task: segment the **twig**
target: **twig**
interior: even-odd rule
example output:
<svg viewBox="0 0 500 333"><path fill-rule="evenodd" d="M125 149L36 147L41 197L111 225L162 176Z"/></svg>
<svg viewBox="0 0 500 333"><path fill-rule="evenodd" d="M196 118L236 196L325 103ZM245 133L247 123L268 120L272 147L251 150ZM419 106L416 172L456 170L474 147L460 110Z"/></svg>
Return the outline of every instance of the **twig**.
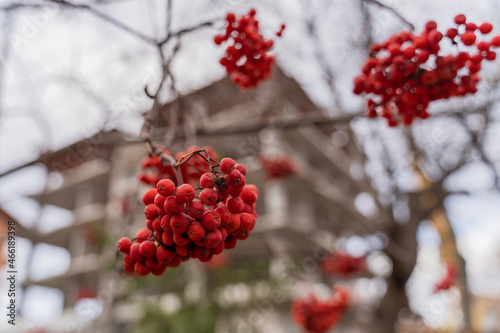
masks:
<svg viewBox="0 0 500 333"><path fill-rule="evenodd" d="M172 0L168 0L167 2L167 6L166 11L167 11L166 20L166 28L167 36L171 35L170 34L171 29L172 13Z"/></svg>
<svg viewBox="0 0 500 333"><path fill-rule="evenodd" d="M157 42L152 38L143 34L143 33L128 26L112 17L97 10L87 5L79 4L74 4L69 2L65 0L45 0L47 1L64 6L71 8L78 9L82 9L87 11L93 15L134 36L148 43L153 45L157 45Z"/></svg>
<svg viewBox="0 0 500 333"><path fill-rule="evenodd" d="M166 37L162 40L157 42L157 45L162 46L167 43L170 39L178 37L180 37L185 34L188 33L198 30L202 28L211 26L216 22L213 20L209 21L207 21L194 26L188 28L182 29L174 33L168 33Z"/></svg>

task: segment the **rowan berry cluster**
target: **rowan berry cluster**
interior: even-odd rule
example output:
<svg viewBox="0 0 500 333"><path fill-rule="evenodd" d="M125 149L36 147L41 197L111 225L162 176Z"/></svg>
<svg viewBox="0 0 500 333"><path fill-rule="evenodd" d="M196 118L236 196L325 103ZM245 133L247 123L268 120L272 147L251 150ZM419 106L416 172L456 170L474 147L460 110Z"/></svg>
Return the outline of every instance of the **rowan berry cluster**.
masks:
<svg viewBox="0 0 500 333"><path fill-rule="evenodd" d="M214 42L218 45L225 41L229 42L224 56L220 59L220 63L226 68L226 72L231 75L231 79L242 88L256 87L260 81L270 77L274 61L274 57L267 53L273 45L273 41L264 39L259 30L259 22L255 18L256 11L252 8L247 15L236 17L234 13L227 14L226 19L227 23L224 35L218 35L214 37ZM285 26L283 24L277 34L280 37Z"/></svg>
<svg viewBox="0 0 500 333"><path fill-rule="evenodd" d="M380 116L387 119L389 126L396 126L399 122L409 126L416 118L426 119L429 115L427 111L429 103L436 100L477 93L477 84L480 79L478 74L483 60L493 61L496 57L496 53L490 48L500 46L500 36L496 36L489 41L477 41L477 33L486 34L490 33L494 27L489 23L484 23L479 26L471 22L466 22L465 15L459 15L455 17L456 28L451 28L444 34L437 30L437 24L433 21L427 22L424 30L419 36L406 31L394 35L382 43L373 43L370 48L371 54L364 64L362 70L362 74L355 78L353 92L357 94L368 93L376 96L367 100L366 116L373 117ZM441 47L440 43L446 38L453 44L462 44L467 50L452 54L444 55L440 54Z"/></svg>
<svg viewBox="0 0 500 333"><path fill-rule="evenodd" d="M156 155L151 157L146 157L140 162L143 170L139 173L138 177L141 182L147 185L155 185L162 179L170 179L177 184L177 179L176 172L173 166L162 164L160 160ZM209 171L210 169L204 159L199 156L193 156L188 162L180 166L180 171L183 179L186 183L193 184L197 181L202 174ZM197 150L201 148L197 146L190 146L186 152L180 152L175 155L175 159L179 159L189 152ZM217 159L218 157L212 147L204 147L212 159ZM168 156L173 156L170 152L164 149L164 153Z"/></svg>
<svg viewBox="0 0 500 333"><path fill-rule="evenodd" d="M332 275L339 275L346 276L353 273L361 272L365 270L365 257L354 257L344 253L338 252L334 252L327 257L321 262L321 266L322 270L325 274Z"/></svg>
<svg viewBox="0 0 500 333"><path fill-rule="evenodd" d="M200 149L183 156L176 162L175 169L180 168L192 159L200 158L205 161L209 171L201 174L199 178L199 186L195 187L187 183L183 183L178 186L170 179L162 179L152 188L145 192L142 199L145 206L146 228L139 230L134 240L125 237L119 240L117 246L120 251L124 253L124 267L127 272L135 272L142 276L149 274L161 275L167 267L177 267L184 261L194 258L206 263L224 250L234 248L238 240L243 240L249 237L255 225L257 216L255 208L259 190L253 185L247 185L245 178L246 170L244 166L229 158L222 159L219 165L206 150Z"/></svg>
<svg viewBox="0 0 500 333"><path fill-rule="evenodd" d="M448 263L446 269L446 274L434 287L434 292L437 292L443 290L447 290L451 288L451 286L455 285L458 272L457 268L455 265Z"/></svg>
<svg viewBox="0 0 500 333"><path fill-rule="evenodd" d="M260 155L259 160L266 174L267 179L284 179L294 175L298 173L298 168L293 160L285 156L266 156Z"/></svg>
<svg viewBox="0 0 500 333"><path fill-rule="evenodd" d="M349 296L347 290L342 287L337 286L333 288L333 297L323 301L319 300L311 293L307 298L294 300L291 309L291 314L294 320L302 327L310 332L326 332L339 321L344 310L348 307L349 301Z"/></svg>

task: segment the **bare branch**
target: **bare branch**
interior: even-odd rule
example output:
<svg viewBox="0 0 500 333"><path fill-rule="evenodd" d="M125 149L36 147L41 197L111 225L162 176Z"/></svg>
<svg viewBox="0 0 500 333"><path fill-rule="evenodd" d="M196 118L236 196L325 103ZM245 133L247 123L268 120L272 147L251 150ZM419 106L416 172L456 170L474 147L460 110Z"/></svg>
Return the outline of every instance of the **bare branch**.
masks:
<svg viewBox="0 0 500 333"><path fill-rule="evenodd" d="M178 37L180 37L185 34L188 33L198 30L205 27L210 27L216 22L213 20L209 21L207 21L191 27L179 30L179 31L172 33L169 32L167 36L162 40L157 42L158 45L161 46L167 43L170 39Z"/></svg>
<svg viewBox="0 0 500 333"><path fill-rule="evenodd" d="M99 18L130 34L148 43L153 45L157 45L156 41L148 36L145 35L141 32L130 27L110 16L99 11L87 5L78 4L74 4L64 0L46 0L53 3L59 4L66 7L85 10L90 13L94 16Z"/></svg>

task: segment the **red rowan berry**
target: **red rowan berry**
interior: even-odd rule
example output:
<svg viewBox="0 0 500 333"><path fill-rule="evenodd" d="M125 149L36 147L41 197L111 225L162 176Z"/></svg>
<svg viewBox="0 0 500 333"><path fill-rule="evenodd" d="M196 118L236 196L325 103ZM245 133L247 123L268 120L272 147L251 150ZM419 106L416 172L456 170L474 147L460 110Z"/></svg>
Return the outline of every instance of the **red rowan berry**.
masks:
<svg viewBox="0 0 500 333"><path fill-rule="evenodd" d="M434 21L428 21L425 26L425 28L428 32L429 31L433 30L437 28L437 23Z"/></svg>
<svg viewBox="0 0 500 333"><path fill-rule="evenodd" d="M156 254L156 259L161 263L165 263L165 264L169 263L175 258L176 254L176 252L171 250L169 250L161 246L160 245L157 249Z"/></svg>
<svg viewBox="0 0 500 333"><path fill-rule="evenodd" d="M464 44L468 46L469 46L473 45L476 40L476 37L473 31L468 31L461 35L461 39Z"/></svg>
<svg viewBox="0 0 500 333"><path fill-rule="evenodd" d="M495 47L500 47L500 35L498 36L493 37L491 41L490 42L491 45Z"/></svg>
<svg viewBox="0 0 500 333"><path fill-rule="evenodd" d="M216 229L215 230L209 231L207 233L203 239L203 243L207 248L211 249L217 247L222 241L222 235L220 231Z"/></svg>
<svg viewBox="0 0 500 333"><path fill-rule="evenodd" d="M140 262L136 262L134 266L134 269L137 274L141 276L145 276L149 274L151 270L149 269L151 268L147 267L145 263Z"/></svg>
<svg viewBox="0 0 500 333"><path fill-rule="evenodd" d="M144 228L142 229L140 229L136 234L136 238L138 243L141 243L146 240L149 239L151 233L148 229Z"/></svg>
<svg viewBox="0 0 500 333"><path fill-rule="evenodd" d="M214 175L211 173L204 173L200 178L200 186L203 188L213 188L215 185L214 179Z"/></svg>
<svg viewBox="0 0 500 333"><path fill-rule="evenodd" d="M181 263L183 259L183 257L178 255L176 255L174 259L169 263L167 265L168 267L172 267L173 268L178 267Z"/></svg>
<svg viewBox="0 0 500 333"><path fill-rule="evenodd" d="M221 223L221 225L225 226L229 221L229 218L230 214L227 210L225 206L219 206L214 209L214 211L218 213L220 217Z"/></svg>
<svg viewBox="0 0 500 333"><path fill-rule="evenodd" d="M485 41L482 41L477 44L477 49L480 51L488 51L490 46L490 44L489 43Z"/></svg>
<svg viewBox="0 0 500 333"><path fill-rule="evenodd" d="M211 249L211 253L214 255L217 255L222 253L225 247L225 245L224 238L215 248Z"/></svg>
<svg viewBox="0 0 500 333"><path fill-rule="evenodd" d="M229 174L232 172L233 172L235 166L235 162L233 159L229 158L225 158L221 160L220 165L220 170L225 174Z"/></svg>
<svg viewBox="0 0 500 333"><path fill-rule="evenodd" d="M282 24L280 28L280 30L275 34L279 37L281 37L284 30L286 26L284 25L286 24Z"/></svg>
<svg viewBox="0 0 500 333"><path fill-rule="evenodd" d="M175 248L177 254L183 257L187 257L188 255L188 248L186 246L182 246L176 245Z"/></svg>
<svg viewBox="0 0 500 333"><path fill-rule="evenodd" d="M182 233L186 232L191 222L190 218L186 215L186 214L183 213L179 214L173 214L170 220L170 224L174 233L178 233L182 234Z"/></svg>
<svg viewBox="0 0 500 333"><path fill-rule="evenodd" d="M237 239L231 235L228 235L228 237L225 241L225 249L231 249L235 248L235 247L237 243Z"/></svg>
<svg viewBox="0 0 500 333"><path fill-rule="evenodd" d="M142 198L143 203L146 205L153 204L154 202L155 197L157 194L157 193L156 189L152 188L145 192Z"/></svg>
<svg viewBox="0 0 500 333"><path fill-rule="evenodd" d="M177 214L181 213L184 209L185 208L183 203L178 200L175 196L169 196L165 202L164 208L167 213L173 214Z"/></svg>
<svg viewBox="0 0 500 333"><path fill-rule="evenodd" d="M164 204L167 198L168 197L163 196L159 194L158 194L155 196L154 203L159 209L163 210L164 208Z"/></svg>
<svg viewBox="0 0 500 333"><path fill-rule="evenodd" d="M237 196L238 197L229 197L227 200L226 206L228 211L233 214L237 214L241 212L242 211L244 207L244 203L241 198Z"/></svg>
<svg viewBox="0 0 500 333"><path fill-rule="evenodd" d="M155 219L158 215L158 210L156 205L154 204L150 204L145 207L144 212L146 219L151 220Z"/></svg>
<svg viewBox="0 0 500 333"><path fill-rule="evenodd" d="M228 231L231 232L236 231L240 226L240 215L238 214L230 214L230 216L228 224L225 226Z"/></svg>
<svg viewBox="0 0 500 333"><path fill-rule="evenodd" d="M248 213L241 213L240 216L240 225L239 230L244 231L252 230L254 228L255 222L255 217L252 215Z"/></svg>
<svg viewBox="0 0 500 333"><path fill-rule="evenodd" d="M477 25L473 23L466 23L466 31L470 31L473 32L478 29Z"/></svg>
<svg viewBox="0 0 500 333"><path fill-rule="evenodd" d="M173 228L172 230L170 223L170 220L172 216L172 214L167 214L162 217L161 220L160 224L163 231L173 232Z"/></svg>
<svg viewBox="0 0 500 333"><path fill-rule="evenodd" d="M236 230L238 231L233 232L233 236L240 240L244 240L248 238L251 234L251 231L249 230L244 231L240 230Z"/></svg>
<svg viewBox="0 0 500 333"><path fill-rule="evenodd" d="M130 255L126 254L124 257L124 266L125 270L129 273L133 273L134 271L135 260L134 262L130 257Z"/></svg>
<svg viewBox="0 0 500 333"><path fill-rule="evenodd" d="M217 229L220 226L221 222L221 218L219 214L215 211L206 211L203 215L201 219L201 222L204 228L210 231Z"/></svg>
<svg viewBox="0 0 500 333"><path fill-rule="evenodd" d="M130 255L130 259L136 262L139 261L141 261L143 258L139 250L140 246L140 243L135 243L131 245L129 255Z"/></svg>
<svg viewBox="0 0 500 333"><path fill-rule="evenodd" d="M204 246L198 246L194 251L198 259L199 258L207 257L211 254L211 250L208 248Z"/></svg>
<svg viewBox="0 0 500 333"><path fill-rule="evenodd" d="M240 171L240 173L244 176L246 176L246 171L247 173L246 167L242 164L235 164L235 169L239 171Z"/></svg>
<svg viewBox="0 0 500 333"><path fill-rule="evenodd" d="M153 221L148 219L147 219L145 223L146 228L151 231L154 231L153 226Z"/></svg>
<svg viewBox="0 0 500 333"><path fill-rule="evenodd" d="M167 267L166 265L162 265L159 267L151 270L151 273L156 276L161 276L165 271Z"/></svg>
<svg viewBox="0 0 500 333"><path fill-rule="evenodd" d="M162 218L158 217L153 220L152 225L153 230L158 233L162 233L163 231L161 224L161 219Z"/></svg>
<svg viewBox="0 0 500 333"><path fill-rule="evenodd" d="M206 230L200 222L193 222L189 227L187 233L190 239L194 241L197 241L202 240L206 233Z"/></svg>
<svg viewBox="0 0 500 333"><path fill-rule="evenodd" d="M255 185L246 185L243 190L240 196L243 201L248 204L251 204L256 202L258 197L258 191Z"/></svg>
<svg viewBox="0 0 500 333"><path fill-rule="evenodd" d="M211 189L207 188L201 191L199 195L200 200L203 204L208 206L212 206L216 205L217 201L217 196L215 192Z"/></svg>
<svg viewBox="0 0 500 333"><path fill-rule="evenodd" d="M181 246L185 246L190 243L191 240L186 233L181 234L179 233L175 233L174 231L173 235L173 239L175 244Z"/></svg>
<svg viewBox="0 0 500 333"><path fill-rule="evenodd" d="M162 263L158 262L156 258L154 257L150 257L152 258L148 258L145 262L146 266L150 268L151 270L156 269L162 266Z"/></svg>
<svg viewBox="0 0 500 333"><path fill-rule="evenodd" d="M228 232L226 228L225 229L222 225L217 229L221 232L222 238L224 241L227 238L229 233Z"/></svg>
<svg viewBox="0 0 500 333"><path fill-rule="evenodd" d="M447 30L446 36L451 39L453 40L458 34L458 32L456 28L451 28Z"/></svg>
<svg viewBox="0 0 500 333"><path fill-rule="evenodd" d="M175 243L173 237L173 232L169 232L165 231L162 235L162 243L166 245L167 246L173 246Z"/></svg>
<svg viewBox="0 0 500 333"><path fill-rule="evenodd" d="M201 217L205 211L206 209L202 202L198 200L193 200L192 202L188 204L187 209L187 214L191 217L197 219Z"/></svg>
<svg viewBox="0 0 500 333"><path fill-rule="evenodd" d="M431 30L429 33L428 38L431 43L438 43L443 37L442 33L436 30Z"/></svg>
<svg viewBox="0 0 500 333"><path fill-rule="evenodd" d="M486 34L490 33L493 29L493 25L490 23L484 23L479 26L479 29L482 34Z"/></svg>
<svg viewBox="0 0 500 333"><path fill-rule="evenodd" d="M189 184L182 184L182 185L178 187L175 191L175 195L178 200L183 203L189 203L193 200L195 196L195 192L193 187Z"/></svg>
<svg viewBox="0 0 500 333"><path fill-rule="evenodd" d="M139 249L140 253L143 257L150 258L154 256L155 255L156 247L154 243L148 240L141 243Z"/></svg>
<svg viewBox="0 0 500 333"><path fill-rule="evenodd" d="M461 24L465 24L466 20L466 16L462 14L458 14L460 15L455 16L454 21L456 24L461 25Z"/></svg>

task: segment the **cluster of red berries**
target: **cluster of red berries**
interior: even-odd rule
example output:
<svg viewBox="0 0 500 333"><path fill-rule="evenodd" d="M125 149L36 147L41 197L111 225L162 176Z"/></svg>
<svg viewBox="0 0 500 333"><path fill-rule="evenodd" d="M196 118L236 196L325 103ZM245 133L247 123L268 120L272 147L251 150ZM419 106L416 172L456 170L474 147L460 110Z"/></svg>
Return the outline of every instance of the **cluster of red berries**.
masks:
<svg viewBox="0 0 500 333"><path fill-rule="evenodd" d="M448 263L446 268L447 268L446 274L434 287L434 292L437 292L443 290L447 290L451 288L451 286L455 285L458 272L457 268L454 264Z"/></svg>
<svg viewBox="0 0 500 333"><path fill-rule="evenodd" d="M259 160L266 174L267 179L284 179L294 175L298 173L298 168L293 160L285 156L266 156L260 155Z"/></svg>
<svg viewBox="0 0 500 333"><path fill-rule="evenodd" d="M325 332L328 330L339 321L344 310L348 307L349 301L349 296L347 290L342 287L337 286L333 288L333 296L325 301L318 300L312 293L307 298L294 300L291 309L291 315L298 324L310 332Z"/></svg>
<svg viewBox="0 0 500 333"><path fill-rule="evenodd" d="M220 63L226 68L226 72L231 73L231 79L242 88L256 87L260 81L270 77L272 68L275 58L267 53L273 45L273 41L264 39L259 30L259 22L255 18L256 11L252 8L247 15L237 17L232 13L227 14L226 19L227 22L225 34L214 36L214 42L218 45L225 41L231 41L226 49L225 55L220 59ZM285 26L283 24L277 34L280 37Z"/></svg>
<svg viewBox="0 0 500 333"><path fill-rule="evenodd" d="M170 179L177 184L176 172L173 166L162 164L160 160L157 156L143 158L141 164L143 171L138 176L139 180L146 185L155 185L162 179ZM195 183L203 173L209 172L209 166L201 156L193 156L188 162L181 165L180 170L184 182L191 184ZM175 155L175 159L180 159L189 152L198 150L201 148L197 146L190 146L186 152L180 152ZM212 159L217 159L218 156L211 146L204 147ZM164 149L164 152L168 157L173 155L168 151Z"/></svg>
<svg viewBox="0 0 500 333"><path fill-rule="evenodd" d="M465 15L459 15L454 18L458 28L451 28L444 34L438 31L436 22L432 21L427 22L424 31L419 35L414 35L410 32L404 31L394 35L381 44L373 43L370 48L371 54L364 64L361 75L354 79L354 94L370 93L378 96L367 101L366 116L373 117L380 116L387 119L389 126L395 126L400 122L406 125L410 124L417 118L425 119L429 116L427 109L430 102L440 99L447 99L454 96L463 96L467 94L477 92L478 74L483 60L493 61L496 57L496 53L489 47L500 47L500 36L493 37L490 42L484 41L476 42L476 33L487 34L491 32L494 27L489 23L485 23L479 26L466 20ZM446 37L454 44L462 44L469 49L455 54L440 55L440 42Z"/></svg>
<svg viewBox="0 0 500 333"><path fill-rule="evenodd" d="M365 257L354 257L344 253L338 252L334 252L324 259L322 260L321 265L322 270L325 274L332 275L339 275L346 276L350 274L355 273L361 272L365 270Z"/></svg>
<svg viewBox="0 0 500 333"><path fill-rule="evenodd" d="M224 250L234 248L238 240L243 240L249 237L255 225L257 216L255 208L259 190L253 185L247 185L245 178L246 170L244 166L229 158L224 158L220 163L212 164L207 152L194 151L177 162L177 166L198 155L209 163L210 172L204 173L199 178L199 187L194 187L190 184L184 183L176 187L172 179L162 179L156 184L156 188L149 189L142 197L145 206L146 228L139 230L134 241L124 237L117 242L118 249L125 254L124 267L127 272L135 272L141 276L149 274L161 275L167 267L177 267L183 261L196 258L203 262L209 261ZM220 171L216 171L215 167L220 167Z"/></svg>

